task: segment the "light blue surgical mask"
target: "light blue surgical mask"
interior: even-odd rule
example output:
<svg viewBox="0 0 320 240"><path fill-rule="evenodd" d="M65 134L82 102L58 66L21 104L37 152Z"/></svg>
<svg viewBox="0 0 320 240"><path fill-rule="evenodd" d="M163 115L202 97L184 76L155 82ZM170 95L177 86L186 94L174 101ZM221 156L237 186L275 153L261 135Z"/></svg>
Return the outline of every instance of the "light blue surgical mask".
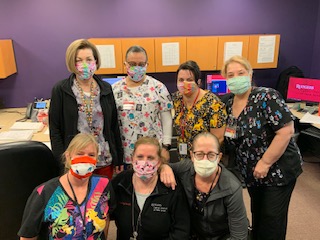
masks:
<svg viewBox="0 0 320 240"><path fill-rule="evenodd" d="M227 80L227 85L229 90L236 95L240 95L246 92L251 86L251 80L250 76L236 76L238 77L234 77Z"/></svg>

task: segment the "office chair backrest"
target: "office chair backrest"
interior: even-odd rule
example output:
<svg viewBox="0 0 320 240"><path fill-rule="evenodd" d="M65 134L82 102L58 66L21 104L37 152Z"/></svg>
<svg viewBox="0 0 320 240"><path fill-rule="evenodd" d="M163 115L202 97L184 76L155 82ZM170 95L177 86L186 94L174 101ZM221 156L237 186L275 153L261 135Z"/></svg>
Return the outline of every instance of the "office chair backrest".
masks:
<svg viewBox="0 0 320 240"><path fill-rule="evenodd" d="M32 141L27 141L25 142L16 142L0 144L0 239L10 240L14 240L18 239L17 233L20 227L23 213L26 202L33 189L42 183L50 179L59 175L59 165L54 159L52 152L47 146L40 142Z"/></svg>

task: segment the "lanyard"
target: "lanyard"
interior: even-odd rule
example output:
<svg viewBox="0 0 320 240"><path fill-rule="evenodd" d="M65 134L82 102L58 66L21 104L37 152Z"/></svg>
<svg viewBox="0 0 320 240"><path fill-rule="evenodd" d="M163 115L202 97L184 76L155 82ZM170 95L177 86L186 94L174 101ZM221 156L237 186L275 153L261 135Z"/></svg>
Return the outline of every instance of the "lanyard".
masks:
<svg viewBox="0 0 320 240"><path fill-rule="evenodd" d="M135 225L134 216L134 209L135 203L134 199L135 199L134 197L135 193L133 189L132 196L132 223L133 233L133 237L130 237L130 240L136 240L138 236L138 228L141 223L141 214L142 210L140 210L137 220L136 224Z"/></svg>
<svg viewBox="0 0 320 240"><path fill-rule="evenodd" d="M67 175L67 179L73 195L75 202L77 208L78 208L80 216L83 222L83 236L85 240L87 238L86 233L86 221L85 215L86 217L87 203L87 199L90 186L90 178L89 181L87 191L87 193L84 202L85 206L84 210L84 214L82 215L79 203L78 202L77 198L71 183L69 179L68 174Z"/></svg>
<svg viewBox="0 0 320 240"><path fill-rule="evenodd" d="M184 106L185 108L184 104L184 101L182 101L182 105L181 118L183 115L184 117L183 121L180 117L180 125L181 135L182 139L184 139L185 131L184 133L185 129L185 127L187 120L186 122L187 115L184 116ZM190 109L192 109L194 106L197 100L200 93L200 88L198 88L198 92L194 101Z"/></svg>

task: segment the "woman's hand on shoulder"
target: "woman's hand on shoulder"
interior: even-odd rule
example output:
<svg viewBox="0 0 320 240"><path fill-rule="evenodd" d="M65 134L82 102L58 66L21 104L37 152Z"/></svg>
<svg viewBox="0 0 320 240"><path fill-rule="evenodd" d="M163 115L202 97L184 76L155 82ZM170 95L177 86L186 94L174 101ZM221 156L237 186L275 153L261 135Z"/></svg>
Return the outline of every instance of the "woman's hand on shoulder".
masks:
<svg viewBox="0 0 320 240"><path fill-rule="evenodd" d="M162 164L159 170L160 175L160 179L163 184L168 187L171 187L174 191L177 184L176 183L175 177L172 169L169 165L165 164Z"/></svg>

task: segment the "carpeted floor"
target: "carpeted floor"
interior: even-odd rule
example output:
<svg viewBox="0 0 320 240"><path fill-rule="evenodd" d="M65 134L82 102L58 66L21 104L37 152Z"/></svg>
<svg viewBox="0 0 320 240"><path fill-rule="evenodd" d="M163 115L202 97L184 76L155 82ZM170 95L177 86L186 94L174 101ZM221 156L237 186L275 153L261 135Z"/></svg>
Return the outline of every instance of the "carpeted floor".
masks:
<svg viewBox="0 0 320 240"><path fill-rule="evenodd" d="M293 192L289 209L287 236L286 240L303 240L320 239L320 223L319 225L320 217L320 158L309 155L304 155L303 173L299 177L297 181L296 186ZM243 190L245 204L247 208L247 212L249 219L251 218L250 209L250 199L246 189ZM109 240L116 240L116 228L114 222L111 222L109 230Z"/></svg>

